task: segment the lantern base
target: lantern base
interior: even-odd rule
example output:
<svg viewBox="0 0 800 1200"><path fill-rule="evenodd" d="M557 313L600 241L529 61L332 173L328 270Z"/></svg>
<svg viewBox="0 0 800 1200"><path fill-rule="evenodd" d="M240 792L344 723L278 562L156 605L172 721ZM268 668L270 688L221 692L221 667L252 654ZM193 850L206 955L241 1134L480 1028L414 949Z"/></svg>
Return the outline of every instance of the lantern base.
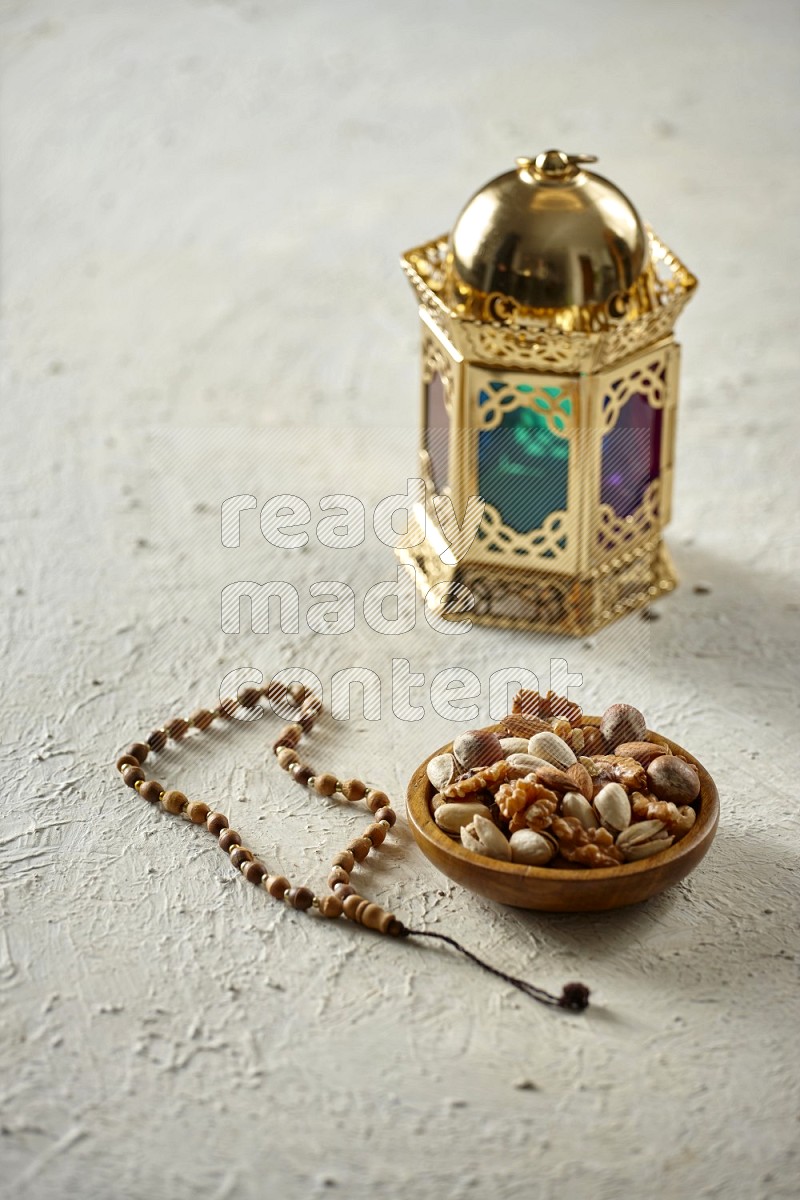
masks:
<svg viewBox="0 0 800 1200"><path fill-rule="evenodd" d="M522 569L469 560L448 567L426 539L420 545L396 551L399 559L414 570L417 586L431 611L444 619L473 622L497 627L584 636L672 591L678 582L671 557L660 536L656 535L594 568L584 576L567 576L528 568ZM465 588L475 603L469 608ZM435 595L428 595L437 584Z"/></svg>

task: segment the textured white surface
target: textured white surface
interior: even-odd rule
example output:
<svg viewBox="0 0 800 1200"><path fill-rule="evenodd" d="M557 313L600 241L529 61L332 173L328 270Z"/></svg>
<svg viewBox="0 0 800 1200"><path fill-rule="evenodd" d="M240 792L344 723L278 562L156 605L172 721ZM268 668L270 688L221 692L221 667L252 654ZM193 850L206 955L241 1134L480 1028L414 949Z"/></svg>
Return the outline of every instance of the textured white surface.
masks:
<svg viewBox="0 0 800 1200"><path fill-rule="evenodd" d="M797 890L798 434L797 401L798 22L794 3L428 4L6 0L2 7L3 637L0 985L0 1192L5 1198L396 1197L790 1197L797 1189ZM288 578L299 587L305 612L312 580L348 579L359 594L395 569L387 549L271 551L252 520L237 551L219 545L219 504L228 494L300 492L312 505L329 491L355 492L372 502L413 475L417 337L413 301L397 268L397 252L447 228L467 194L515 156L553 144L592 152L702 280L682 323L684 374L672 545L684 583L649 624L636 617L581 644L477 630L449 639L423 626L395 640L372 633L360 614L349 636L221 634L218 596L226 581ZM576 976L593 986L595 1005L582 1018L551 1013L440 950L399 945L285 911L238 879L206 834L156 813L120 786L109 764L125 741L213 696L228 669L301 665L328 679L341 665L371 666L387 683L381 722L324 723L313 737L312 760L369 776L399 799L414 764L454 730L430 709L417 725L392 719L387 685L393 656L431 677L443 667L527 666L543 675L560 654L585 680L572 694L591 712L623 697L706 762L720 785L723 821L710 855L689 881L640 909L592 918L503 911L442 880L414 849L404 823L364 875L366 890L410 921L452 933L499 964L553 988ZM234 730L164 758L164 779L219 803L268 861L313 885L361 817L305 801L265 759L267 725Z"/></svg>

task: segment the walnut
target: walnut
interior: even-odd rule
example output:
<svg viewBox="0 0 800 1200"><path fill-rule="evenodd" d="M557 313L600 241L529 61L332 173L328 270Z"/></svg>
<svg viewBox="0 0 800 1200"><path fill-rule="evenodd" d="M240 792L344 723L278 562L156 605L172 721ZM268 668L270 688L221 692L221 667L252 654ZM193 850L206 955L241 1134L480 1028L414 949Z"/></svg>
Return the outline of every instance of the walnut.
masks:
<svg viewBox="0 0 800 1200"><path fill-rule="evenodd" d="M554 817L550 828L552 833L558 840L560 852L566 860L591 868L598 868L615 866L623 862L623 854L615 847L613 835L601 827L594 829L586 829L576 817Z"/></svg>
<svg viewBox="0 0 800 1200"><path fill-rule="evenodd" d="M462 776L446 788L443 793L447 799L462 799L483 790L495 793L498 789L508 778L511 770L506 759L502 759L488 766L479 768Z"/></svg>
<svg viewBox="0 0 800 1200"><path fill-rule="evenodd" d="M604 739L598 727L590 725L582 725L581 727L583 734L583 753L588 756L604 752L606 748Z"/></svg>
<svg viewBox="0 0 800 1200"><path fill-rule="evenodd" d="M563 740L569 743L572 733L572 725L566 718L559 716L554 718L550 722L550 727L555 734Z"/></svg>
<svg viewBox="0 0 800 1200"><path fill-rule="evenodd" d="M662 822L670 835L680 838L693 827L697 815L695 809L689 805L678 807L673 802L659 800L652 794L635 791L631 797L631 807L634 820L657 820Z"/></svg>
<svg viewBox="0 0 800 1200"><path fill-rule="evenodd" d="M541 798L555 795L551 790L538 783L534 779L525 777L505 783L497 790L496 801L501 812L507 820Z"/></svg>
<svg viewBox="0 0 800 1200"><path fill-rule="evenodd" d="M578 724L582 718L582 710L577 704L564 697L558 695L551 690L543 697L538 691L523 689L515 695L512 705L512 712L516 714L522 714L546 720L556 717L563 717L573 726Z"/></svg>
<svg viewBox="0 0 800 1200"><path fill-rule="evenodd" d="M558 802L556 796L550 793L516 814L509 823L509 830L512 834L523 828L541 832L547 829L557 810Z"/></svg>
<svg viewBox="0 0 800 1200"><path fill-rule="evenodd" d="M585 745L585 739L584 730L579 727L572 730L567 740L569 745L576 755L583 753Z"/></svg>
<svg viewBox="0 0 800 1200"><path fill-rule="evenodd" d="M635 759L614 755L595 755L594 760L598 768L598 778L602 778L606 782L615 782L630 790L643 791L647 789L647 773L642 764Z"/></svg>

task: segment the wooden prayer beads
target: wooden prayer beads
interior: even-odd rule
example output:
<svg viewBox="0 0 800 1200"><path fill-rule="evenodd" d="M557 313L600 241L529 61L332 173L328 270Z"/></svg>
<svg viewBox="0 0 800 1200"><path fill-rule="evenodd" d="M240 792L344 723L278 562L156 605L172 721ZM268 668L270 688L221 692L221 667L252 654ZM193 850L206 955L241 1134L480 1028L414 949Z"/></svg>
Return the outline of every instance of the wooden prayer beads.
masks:
<svg viewBox="0 0 800 1200"><path fill-rule="evenodd" d="M302 762L296 748L304 734L309 733L322 709L321 701L298 684L287 689L274 681L267 686L242 688L237 697L226 698L213 710L199 708L187 719L175 717L150 733L145 742L133 742L115 762L124 782L150 803L160 803L163 810L199 825L204 824L245 880L298 911L315 910L321 917L335 919L343 915L350 921L391 936L402 936L408 931L394 915L356 893L350 882L350 872L383 842L397 819L386 794L353 777L342 781L332 772L316 772L309 764ZM287 701L297 709L296 719L283 728L271 746L278 764L293 780L322 799L336 798L349 803L364 802L374 819L364 832L334 857L327 883L334 894L318 897L306 886L293 886L285 876L272 874L243 842L238 832L231 829L225 815L175 789L164 789L158 781L147 778L142 766L151 754L162 752L169 740L181 741L192 728L203 733L217 720L230 721L239 707L250 711L265 698L272 702Z"/></svg>

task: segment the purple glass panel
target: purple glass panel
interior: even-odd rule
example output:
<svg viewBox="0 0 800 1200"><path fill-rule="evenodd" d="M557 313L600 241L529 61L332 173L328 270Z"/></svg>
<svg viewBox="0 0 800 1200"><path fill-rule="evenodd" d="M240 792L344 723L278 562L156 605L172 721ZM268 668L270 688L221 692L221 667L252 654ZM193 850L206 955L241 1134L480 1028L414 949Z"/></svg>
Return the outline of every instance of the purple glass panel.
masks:
<svg viewBox="0 0 800 1200"><path fill-rule="evenodd" d="M610 505L619 517L630 516L638 509L650 484L659 474L662 427L662 410L651 407L642 393L634 393L621 409L617 423L602 439L601 502Z"/></svg>
<svg viewBox="0 0 800 1200"><path fill-rule="evenodd" d="M441 493L448 483L449 467L449 419L445 405L445 393L443 380L439 374L435 372L426 388L426 418L425 447L429 456L433 486L437 493Z"/></svg>

